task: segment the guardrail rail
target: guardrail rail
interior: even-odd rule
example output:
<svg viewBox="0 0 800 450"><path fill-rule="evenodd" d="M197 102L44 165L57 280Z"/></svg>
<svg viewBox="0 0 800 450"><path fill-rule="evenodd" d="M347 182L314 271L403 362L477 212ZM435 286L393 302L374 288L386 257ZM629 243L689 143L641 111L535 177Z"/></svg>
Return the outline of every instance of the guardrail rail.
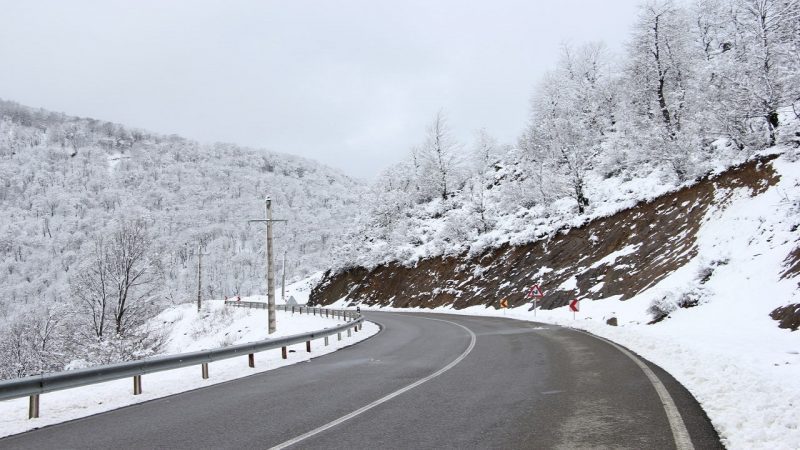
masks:
<svg viewBox="0 0 800 450"><path fill-rule="evenodd" d="M300 306L276 305L276 309L301 314L312 314L345 320L345 323L331 328L215 349L172 355L161 356L132 361L68 371L41 374L18 379L0 381L0 401L29 396L28 419L39 418L39 396L44 393L90 385L103 382L132 377L133 381L133 395L142 394L142 375L197 365L201 365L201 374L203 379L209 378L209 362L217 361L247 355L249 367L255 367L255 353L280 348L283 360L288 358L287 346L306 342L306 352L311 352L311 341L323 338L325 346L329 345L328 337L336 334L341 342L343 332L347 332L348 337L362 329L364 318L355 311ZM266 308L266 303L231 301L225 301L226 306L257 308Z"/></svg>

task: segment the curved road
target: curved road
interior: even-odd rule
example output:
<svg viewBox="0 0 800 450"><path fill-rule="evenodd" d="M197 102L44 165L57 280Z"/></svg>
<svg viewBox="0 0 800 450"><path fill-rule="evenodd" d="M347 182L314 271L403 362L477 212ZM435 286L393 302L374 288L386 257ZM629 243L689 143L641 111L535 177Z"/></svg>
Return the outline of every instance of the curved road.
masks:
<svg viewBox="0 0 800 450"><path fill-rule="evenodd" d="M362 343L310 361L237 380L1 439L0 448L268 448L285 445L291 448L425 448L542 448L676 449L676 440L663 402L646 371L621 350L604 341L576 331L548 325L502 319L435 314L367 312L367 318L383 326L382 332ZM693 397L669 375L651 363L645 363L672 399L694 449L722 448L713 427Z"/></svg>

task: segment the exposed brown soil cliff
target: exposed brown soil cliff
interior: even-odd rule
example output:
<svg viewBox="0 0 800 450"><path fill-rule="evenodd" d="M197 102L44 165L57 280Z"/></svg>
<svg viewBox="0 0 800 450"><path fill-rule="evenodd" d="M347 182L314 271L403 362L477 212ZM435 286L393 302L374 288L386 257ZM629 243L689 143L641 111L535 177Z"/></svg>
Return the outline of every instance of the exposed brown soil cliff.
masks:
<svg viewBox="0 0 800 450"><path fill-rule="evenodd" d="M327 274L311 294L310 303L325 305L346 297L351 303L376 304L398 307L433 307L448 305L460 308L476 305L499 306L500 299L507 298L510 307L530 302L524 296L526 288L536 281L547 294L539 306L548 309L563 306L574 297L601 298L616 296L627 299L657 283L696 255L696 234L709 207L724 206L735 188L749 188L753 196L759 194L779 180L770 163L774 157L767 157L735 168L649 202L644 202L608 217L597 219L581 227L565 230L548 239L519 246L504 245L473 258L459 257L424 259L412 268L390 263L371 270L356 268L334 275Z"/></svg>

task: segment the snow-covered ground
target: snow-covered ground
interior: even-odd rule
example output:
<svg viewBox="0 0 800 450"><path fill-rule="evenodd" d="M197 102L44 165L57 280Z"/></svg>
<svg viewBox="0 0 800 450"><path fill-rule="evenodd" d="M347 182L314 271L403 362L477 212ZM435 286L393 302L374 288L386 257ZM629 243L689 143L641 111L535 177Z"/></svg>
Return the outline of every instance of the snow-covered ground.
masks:
<svg viewBox="0 0 800 450"><path fill-rule="evenodd" d="M285 286L285 300L287 300L291 297L293 297L297 303L303 305L307 303L312 288L317 285L323 276L323 272L316 272L303 279ZM279 299L277 303L287 303ZM259 300L263 302L267 300Z"/></svg>
<svg viewBox="0 0 800 450"><path fill-rule="evenodd" d="M246 357L223 360L209 364L210 379L202 379L200 366L142 375L143 394L132 396L132 382L129 378L41 395L41 413L39 419L27 420L28 398L0 401L0 437L85 416L246 376L305 361L353 344L376 334L380 327L365 321L362 332L353 333L351 338L344 334L342 341L329 339L330 345L326 347L322 340L312 341L312 353L306 353L304 343L289 347L289 358L283 361L279 349L255 354L256 368L249 368ZM168 309L154 319L150 325L154 327L160 326L168 331L164 353L183 353L262 340L268 338L266 309L226 308L221 300L204 302L201 314L197 313L195 304L184 304ZM269 337L279 337L332 327L343 322L337 319L278 311L276 316L278 325L277 332ZM263 297L247 297L241 301L261 301ZM303 289L298 285L293 292L302 296Z"/></svg>
<svg viewBox="0 0 800 450"><path fill-rule="evenodd" d="M797 226L800 222L800 163L793 154L777 159L774 164L781 177L780 183L757 197L751 197L747 191L737 190L726 203L707 213L698 236L698 255L689 263L646 291L627 301L611 298L596 298L598 290L586 294L575 319L567 307L533 313L525 307L501 311L478 306L458 311L448 307L436 308L437 312L474 315L489 315L556 324L585 330L623 345L668 371L693 393L707 413L726 446L731 449L799 449L800 442L800 333L778 328L778 323L768 316L778 306L800 302L800 291L797 278L781 280L786 257L798 244ZM699 305L688 309L675 308L662 322L647 326L653 317L647 310L654 301L673 306L684 295L699 300ZM606 319L617 317L619 326L606 325Z"/></svg>

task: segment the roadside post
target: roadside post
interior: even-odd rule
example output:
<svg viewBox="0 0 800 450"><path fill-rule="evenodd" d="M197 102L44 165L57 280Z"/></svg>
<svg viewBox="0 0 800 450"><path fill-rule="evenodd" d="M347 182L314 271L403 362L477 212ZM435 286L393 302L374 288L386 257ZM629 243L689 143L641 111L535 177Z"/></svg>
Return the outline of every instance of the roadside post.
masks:
<svg viewBox="0 0 800 450"><path fill-rule="evenodd" d="M579 302L581 302L577 299L572 299L574 300L570 301L569 306L570 309L573 313L573 320L577 319L576 318L576 313L579 312Z"/></svg>
<svg viewBox="0 0 800 450"><path fill-rule="evenodd" d="M543 293L538 284L534 284L530 289L526 297L530 299L532 298L534 302L534 316L536 316L537 305L538 299L543 298Z"/></svg>

